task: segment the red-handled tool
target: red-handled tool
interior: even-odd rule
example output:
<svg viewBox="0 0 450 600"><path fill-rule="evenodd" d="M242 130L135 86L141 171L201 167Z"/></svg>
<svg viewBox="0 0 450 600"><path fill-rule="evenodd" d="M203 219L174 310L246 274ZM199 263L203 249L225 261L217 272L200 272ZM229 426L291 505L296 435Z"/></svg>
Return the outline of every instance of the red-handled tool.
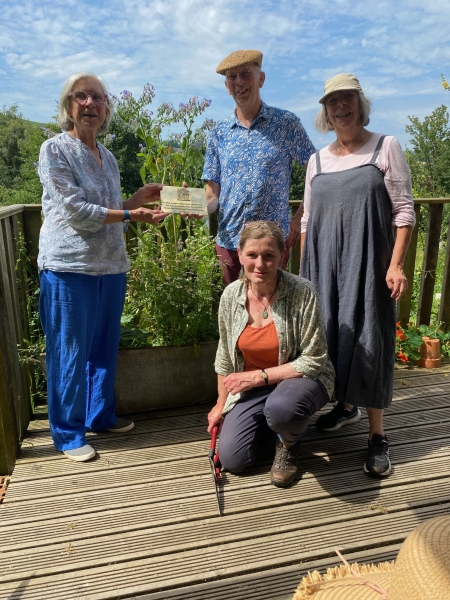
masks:
<svg viewBox="0 0 450 600"><path fill-rule="evenodd" d="M221 479L221 465L218 452L216 450L217 434L218 436L219 425L215 425L212 430L210 448L208 456L209 461L214 483L217 502L219 512L219 516L223 516L222 515L219 498L218 485L218 479Z"/></svg>

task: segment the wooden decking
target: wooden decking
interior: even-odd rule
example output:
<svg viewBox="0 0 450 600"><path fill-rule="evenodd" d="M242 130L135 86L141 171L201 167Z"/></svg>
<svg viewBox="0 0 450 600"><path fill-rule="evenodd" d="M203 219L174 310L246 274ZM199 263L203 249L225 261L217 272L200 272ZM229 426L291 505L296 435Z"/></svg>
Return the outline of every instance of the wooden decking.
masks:
<svg viewBox="0 0 450 600"><path fill-rule="evenodd" d="M269 484L271 448L259 466L241 477L224 473L220 493L223 516L218 516L215 494L207 459L209 439L205 431L207 406L135 415L136 428L128 434L91 434L90 439L100 456L86 464L75 464L53 449L46 420L32 422L0 511L0 600L90 600L132 598L143 600L289 600L304 573L314 568L321 570L339 562L333 550L338 547L348 559L366 562L394 559L402 540L421 521L450 511L450 364L437 370L412 369L396 370L395 400L384 421L390 442L394 474L382 480L369 478L362 470L367 442L367 418L334 434L318 434L311 422L310 434L304 442L299 480L288 490L279 490Z"/></svg>

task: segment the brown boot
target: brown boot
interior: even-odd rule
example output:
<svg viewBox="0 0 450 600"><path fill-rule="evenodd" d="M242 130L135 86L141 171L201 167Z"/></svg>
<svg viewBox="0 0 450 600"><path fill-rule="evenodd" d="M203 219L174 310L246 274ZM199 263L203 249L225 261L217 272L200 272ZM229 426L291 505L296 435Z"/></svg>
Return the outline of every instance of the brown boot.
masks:
<svg viewBox="0 0 450 600"><path fill-rule="evenodd" d="M276 451L274 461L271 470L271 483L278 487L286 487L292 484L295 479L297 472L297 444L290 447L285 446L278 438L276 445Z"/></svg>

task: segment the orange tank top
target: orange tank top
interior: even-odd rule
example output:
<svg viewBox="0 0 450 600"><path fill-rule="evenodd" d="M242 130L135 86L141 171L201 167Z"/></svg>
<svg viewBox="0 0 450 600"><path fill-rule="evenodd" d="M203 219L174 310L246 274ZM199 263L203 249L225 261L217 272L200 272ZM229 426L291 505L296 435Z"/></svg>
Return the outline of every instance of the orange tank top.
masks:
<svg viewBox="0 0 450 600"><path fill-rule="evenodd" d="M279 342L274 320L270 323L260 328L254 328L248 324L238 339L237 345L243 356L244 360L244 370L248 371L278 366L279 352Z"/></svg>

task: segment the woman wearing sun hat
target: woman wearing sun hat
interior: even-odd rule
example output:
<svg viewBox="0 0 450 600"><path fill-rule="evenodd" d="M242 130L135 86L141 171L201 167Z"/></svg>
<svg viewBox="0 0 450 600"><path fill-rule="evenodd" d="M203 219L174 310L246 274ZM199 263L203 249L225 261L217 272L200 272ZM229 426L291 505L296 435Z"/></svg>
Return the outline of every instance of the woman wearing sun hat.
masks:
<svg viewBox="0 0 450 600"><path fill-rule="evenodd" d="M317 420L317 427L324 431L334 431L345 425L358 422L362 416L358 407L365 407L369 418L369 446L364 472L375 475L388 475L391 471L388 441L383 428L383 412L392 402L395 349L395 302L400 299L409 285L402 269L415 219L410 174L399 143L395 138L367 130L371 105L354 74L341 73L326 81L323 95L320 99L321 108L316 119L316 128L322 133L334 131L337 139L311 157L307 170L302 227L303 252L301 274L312 281L319 293L326 328L329 353L336 371L336 404L330 412Z"/></svg>

